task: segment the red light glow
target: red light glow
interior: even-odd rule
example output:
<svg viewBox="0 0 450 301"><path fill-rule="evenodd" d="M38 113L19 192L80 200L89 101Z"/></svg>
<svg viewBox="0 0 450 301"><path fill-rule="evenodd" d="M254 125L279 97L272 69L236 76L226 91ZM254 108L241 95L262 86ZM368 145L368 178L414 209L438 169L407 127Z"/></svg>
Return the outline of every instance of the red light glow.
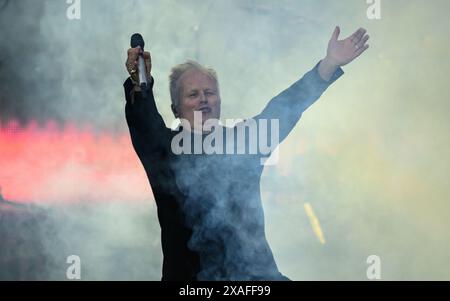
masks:
<svg viewBox="0 0 450 301"><path fill-rule="evenodd" d="M13 120L0 127L0 184L3 196L7 199L19 202L31 203L42 202L50 203L114 201L144 201L152 198L147 178L139 160L133 149L128 132L119 135L108 133L95 133L87 126L80 128L72 124L66 124L63 128L51 121L43 126L38 126L35 121L22 128L18 122Z"/></svg>

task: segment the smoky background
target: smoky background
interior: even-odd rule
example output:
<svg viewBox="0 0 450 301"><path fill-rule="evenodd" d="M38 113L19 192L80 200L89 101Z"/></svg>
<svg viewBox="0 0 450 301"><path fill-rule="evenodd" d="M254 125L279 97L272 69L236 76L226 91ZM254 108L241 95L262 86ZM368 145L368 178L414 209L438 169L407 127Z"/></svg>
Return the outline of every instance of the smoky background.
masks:
<svg viewBox="0 0 450 301"><path fill-rule="evenodd" d="M450 22L446 16L450 5L447 1L382 1L381 20L368 20L366 14L367 2L358 0L207 1L191 0L129 1L81 0L81 20L69 20L66 15L68 3L56 0L2 0L0 6L0 124L16 118L25 126L32 120L44 125L47 120L54 120L61 126L70 121L81 127L89 124L95 132L125 133L123 82L127 76L124 66L131 33L140 32L144 37L147 49L152 54L155 97L160 112L168 125L172 122L168 84L169 68L189 58L217 69L221 90L223 118L244 118L258 114L269 100L309 70L324 56L328 40L335 26L341 25L341 37L346 37L359 27L365 27L371 36L371 47L363 57L344 68L345 74L304 115L296 128L281 146L279 165L266 168L261 184L266 218L267 235L281 272L294 280L366 280L367 256L374 254L381 257L383 280L449 280L449 185L449 88L447 82ZM83 280L159 280L162 260L156 211L149 189L141 202L128 202L125 195L118 198L76 194L73 203L59 205L56 197L50 204L44 200L34 200L37 207L21 207L22 212L33 212L33 221L11 218L10 207L2 211L0 224L5 238L0 246L4 267L0 272L0 279L20 278L18 270L27 272L28 278L65 280L66 257L73 254L81 256ZM323 245L315 238L303 206L305 202L311 203L321 223L326 241ZM70 178L81 170L75 168L61 175ZM16 262L33 263L18 269ZM132 190L135 182L122 180ZM7 170L12 176L25 170Z"/></svg>

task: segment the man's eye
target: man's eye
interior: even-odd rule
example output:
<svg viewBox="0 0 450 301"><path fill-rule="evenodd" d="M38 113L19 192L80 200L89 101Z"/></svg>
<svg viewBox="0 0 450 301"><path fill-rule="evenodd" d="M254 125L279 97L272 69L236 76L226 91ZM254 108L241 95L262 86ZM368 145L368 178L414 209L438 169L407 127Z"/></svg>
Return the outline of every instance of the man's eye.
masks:
<svg viewBox="0 0 450 301"><path fill-rule="evenodd" d="M192 93L188 96L193 97L194 97L198 94L196 93Z"/></svg>

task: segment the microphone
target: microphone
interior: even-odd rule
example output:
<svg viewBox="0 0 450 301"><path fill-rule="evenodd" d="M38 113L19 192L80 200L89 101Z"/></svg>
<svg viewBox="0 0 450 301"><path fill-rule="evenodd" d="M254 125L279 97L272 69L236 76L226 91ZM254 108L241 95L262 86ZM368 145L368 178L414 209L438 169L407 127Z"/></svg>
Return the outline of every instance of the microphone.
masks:
<svg viewBox="0 0 450 301"><path fill-rule="evenodd" d="M131 36L131 40L130 44L131 48L139 48L141 51L138 58L139 78L139 84L141 88L142 91L146 91L148 86L148 83L146 73L146 68L145 61L143 55L145 43L141 34L137 33L136 33Z"/></svg>

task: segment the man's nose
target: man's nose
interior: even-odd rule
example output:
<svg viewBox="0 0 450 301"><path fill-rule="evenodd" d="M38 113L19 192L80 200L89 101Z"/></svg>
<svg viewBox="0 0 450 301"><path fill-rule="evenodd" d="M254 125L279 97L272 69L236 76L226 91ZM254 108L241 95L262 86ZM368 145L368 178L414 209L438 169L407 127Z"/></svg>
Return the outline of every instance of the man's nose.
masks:
<svg viewBox="0 0 450 301"><path fill-rule="evenodd" d="M200 102L203 103L207 103L208 101L208 100L204 92L201 92L200 97Z"/></svg>

